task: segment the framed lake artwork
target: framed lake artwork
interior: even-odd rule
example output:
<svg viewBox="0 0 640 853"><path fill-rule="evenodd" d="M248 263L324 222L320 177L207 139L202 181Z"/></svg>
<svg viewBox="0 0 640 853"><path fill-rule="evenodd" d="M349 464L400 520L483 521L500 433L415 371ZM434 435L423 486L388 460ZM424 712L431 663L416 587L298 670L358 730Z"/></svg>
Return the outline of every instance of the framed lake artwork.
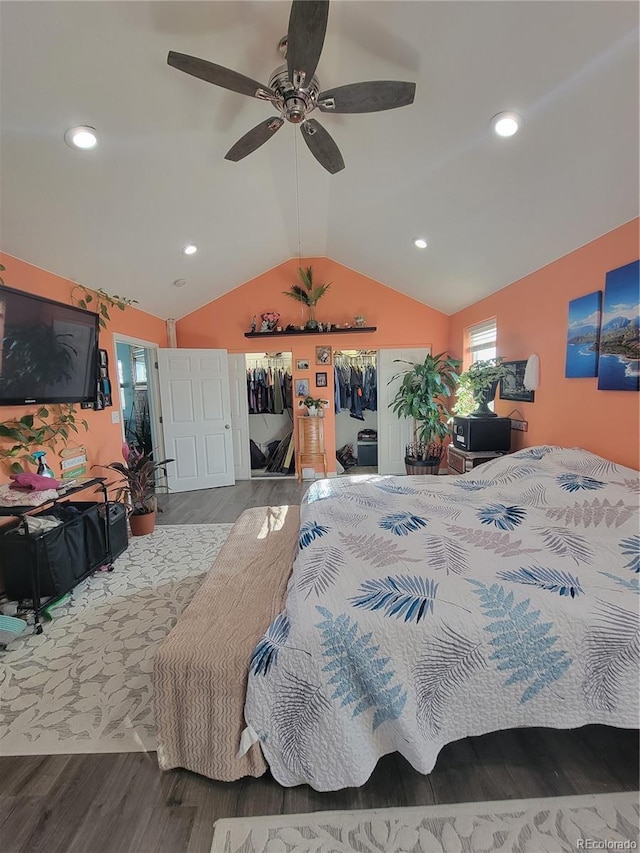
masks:
<svg viewBox="0 0 640 853"><path fill-rule="evenodd" d="M640 316L640 261L636 261L606 273L606 277L600 337L598 376L598 390L640 391L640 338L639 334Z"/></svg>
<svg viewBox="0 0 640 853"><path fill-rule="evenodd" d="M565 378L584 378L597 376L598 370L598 351L602 304L602 291L597 291L569 301L565 370Z"/></svg>

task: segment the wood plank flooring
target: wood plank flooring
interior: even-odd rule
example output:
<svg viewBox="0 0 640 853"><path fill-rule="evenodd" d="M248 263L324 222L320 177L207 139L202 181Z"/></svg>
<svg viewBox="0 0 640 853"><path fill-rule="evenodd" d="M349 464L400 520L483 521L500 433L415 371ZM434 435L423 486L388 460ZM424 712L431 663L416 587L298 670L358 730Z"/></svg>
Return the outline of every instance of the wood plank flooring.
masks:
<svg viewBox="0 0 640 853"><path fill-rule="evenodd" d="M440 803L608 792L638 789L638 732L588 725L578 730L520 729L470 738L448 745L440 754L435 770L426 777L416 772L399 754L384 757L364 787L320 794L305 786L285 790L269 776L230 783L215 782L184 770L163 773L158 770L155 753L55 756L0 757L0 850L4 853L25 853L40 849L52 853L210 853L214 821L219 818L322 810L421 805ZM254 506L298 503L308 485L285 479L246 481L234 487L162 496L164 511L158 521L164 524L234 522L244 509Z"/></svg>

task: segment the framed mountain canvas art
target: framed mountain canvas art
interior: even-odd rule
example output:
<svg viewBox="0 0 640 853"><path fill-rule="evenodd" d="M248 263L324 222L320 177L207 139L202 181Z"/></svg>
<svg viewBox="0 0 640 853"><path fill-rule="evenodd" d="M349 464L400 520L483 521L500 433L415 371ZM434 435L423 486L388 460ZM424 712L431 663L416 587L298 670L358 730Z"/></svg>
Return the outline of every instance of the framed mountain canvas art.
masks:
<svg viewBox="0 0 640 853"><path fill-rule="evenodd" d="M598 374L598 390L617 390L640 391L640 338L639 334L640 314L640 261L636 261L607 273L606 280L600 340L600 352Z"/></svg>
<svg viewBox="0 0 640 853"><path fill-rule="evenodd" d="M595 377L598 371L598 344L601 319L602 291L598 291L570 301L569 305L565 371L565 378L572 378Z"/></svg>

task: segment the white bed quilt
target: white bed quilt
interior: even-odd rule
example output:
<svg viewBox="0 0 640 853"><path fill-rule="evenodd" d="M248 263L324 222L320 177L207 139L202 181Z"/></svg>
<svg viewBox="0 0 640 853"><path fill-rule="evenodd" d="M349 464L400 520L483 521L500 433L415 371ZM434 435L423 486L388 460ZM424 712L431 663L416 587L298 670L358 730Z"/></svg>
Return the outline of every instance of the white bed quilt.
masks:
<svg viewBox="0 0 640 853"><path fill-rule="evenodd" d="M248 726L255 731L274 777L285 787L305 783L320 791L363 785L381 756L397 750L421 773L430 773L443 745L467 736L522 726L572 728L592 723L636 728L638 715L640 537L638 519L638 473L581 450L547 446L530 448L496 460L460 477L352 477L314 482L301 508L300 548L289 583L285 611L275 619L256 648L251 661L245 715Z"/></svg>

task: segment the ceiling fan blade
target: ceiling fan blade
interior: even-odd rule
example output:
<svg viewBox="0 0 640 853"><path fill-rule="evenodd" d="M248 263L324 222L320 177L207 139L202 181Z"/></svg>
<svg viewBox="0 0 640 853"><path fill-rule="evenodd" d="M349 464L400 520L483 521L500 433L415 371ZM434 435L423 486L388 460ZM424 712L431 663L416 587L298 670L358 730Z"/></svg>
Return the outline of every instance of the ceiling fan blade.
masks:
<svg viewBox="0 0 640 853"><path fill-rule="evenodd" d="M267 100L276 99L275 93L266 86L237 72L211 62L188 55L170 51L167 60L169 65L193 76L234 92L252 97L257 97Z"/></svg>
<svg viewBox="0 0 640 853"><path fill-rule="evenodd" d="M318 105L320 110L324 112L345 113L363 113L387 110L410 105L414 100L416 84L412 82L394 81L367 81L340 86L320 93L318 97Z"/></svg>
<svg viewBox="0 0 640 853"><path fill-rule="evenodd" d="M225 159L236 162L247 156L269 140L280 128L284 123L284 119L276 116L273 116L255 127L238 140L226 154Z"/></svg>
<svg viewBox="0 0 640 853"><path fill-rule="evenodd" d="M316 70L322 49L327 26L329 4L329 0L293 0L289 22L287 40L287 62L289 78L295 87L306 85L310 82Z"/></svg>
<svg viewBox="0 0 640 853"><path fill-rule="evenodd" d="M312 154L324 168L333 175L346 167L341 154L335 142L327 130L314 119L307 119L300 126L303 137Z"/></svg>

